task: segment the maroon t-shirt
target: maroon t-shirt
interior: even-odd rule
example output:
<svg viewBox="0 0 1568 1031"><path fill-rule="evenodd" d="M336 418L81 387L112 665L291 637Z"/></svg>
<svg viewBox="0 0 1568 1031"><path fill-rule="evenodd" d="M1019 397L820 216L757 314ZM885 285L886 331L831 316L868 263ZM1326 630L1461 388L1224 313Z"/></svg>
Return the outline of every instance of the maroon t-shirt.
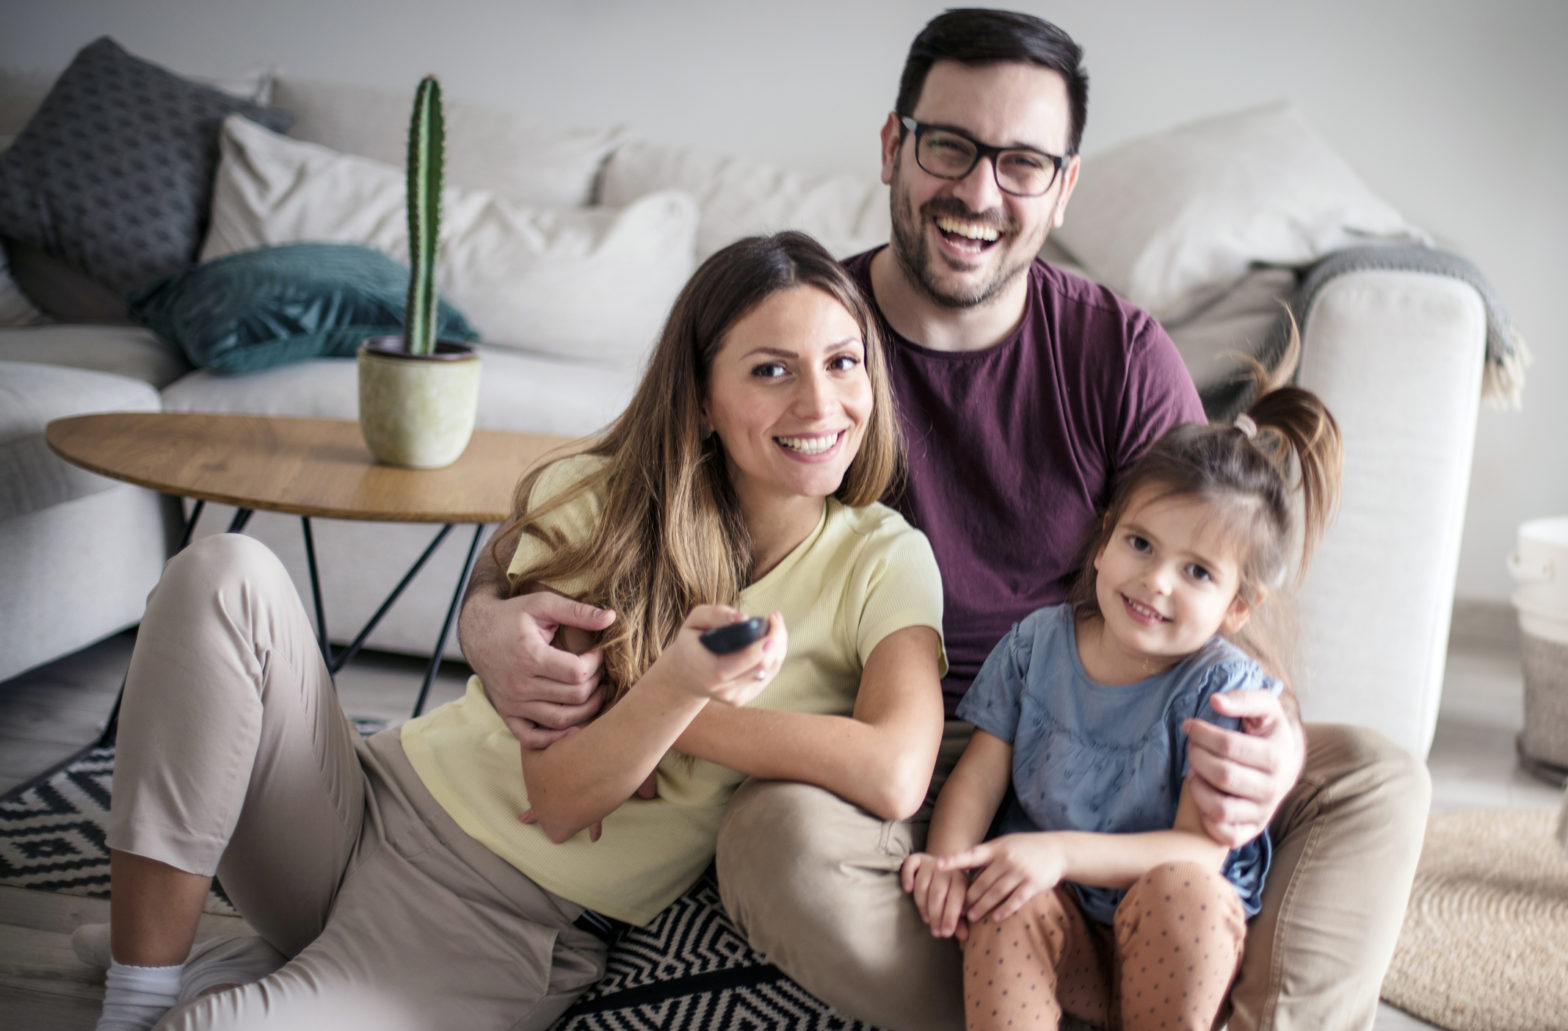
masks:
<svg viewBox="0 0 1568 1031"><path fill-rule="evenodd" d="M1017 330L996 345L978 352L942 352L923 347L898 336L882 318L895 397L907 447L908 476L895 506L930 539L943 578L945 639L950 671L942 686L949 716L989 652L1013 624L1038 608L1063 601L1077 572L1079 550L1120 471L1173 424L1205 419L1189 374L1168 335L1152 317L1102 287L1036 260L1029 271L1025 317ZM869 298L871 251L843 263Z"/></svg>

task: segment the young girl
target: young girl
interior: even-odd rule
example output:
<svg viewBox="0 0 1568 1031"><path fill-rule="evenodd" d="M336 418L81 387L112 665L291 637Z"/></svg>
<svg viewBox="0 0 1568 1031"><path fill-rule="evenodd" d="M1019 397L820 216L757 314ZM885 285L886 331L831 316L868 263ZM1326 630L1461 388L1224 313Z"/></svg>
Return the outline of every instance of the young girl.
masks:
<svg viewBox="0 0 1568 1031"><path fill-rule="evenodd" d="M790 233L738 241L707 260L680 294L630 407L602 437L524 480L519 492L514 577L616 612L600 642L617 700L596 719L541 751L522 753L475 678L463 698L362 741L339 709L310 622L281 564L257 542L231 533L201 539L172 560L150 598L128 674L109 829L112 891L108 987L99 1029L367 1028L542 1030L603 973L616 922L645 923L688 887L712 859L723 804L746 775L808 781L893 820L923 804L942 733L941 583L927 539L878 502L898 467L898 440L874 318L851 279L810 237ZM259 938L190 947L214 871ZM730 654L713 654L698 635L748 614L771 614L767 637ZM657 792L637 793L652 773Z"/></svg>
<svg viewBox="0 0 1568 1031"><path fill-rule="evenodd" d="M1293 533L1293 463L1302 496L1301 570L1335 508L1343 458L1336 421L1316 397L1305 390L1279 386L1299 348L1294 343L1283 374L1272 379L1257 367L1258 397L1233 426L1183 425L1162 436L1124 475L1086 552L1085 567L1069 604L1036 610L994 648L957 712L976 726L967 749L939 795L925 852L904 861L903 882L935 936L959 938L965 955L965 1005L968 1028L1057 1026L1063 1010L1103 1027L1210 1029L1224 1004L1241 956L1246 919L1257 912L1271 851L1266 834L1231 852L1206 836L1187 788L1186 722L1194 718L1234 727L1210 702L1214 694L1242 689L1280 690L1279 636L1261 628L1260 607L1288 570ZM984 840L1010 787L1014 793L991 840Z"/></svg>

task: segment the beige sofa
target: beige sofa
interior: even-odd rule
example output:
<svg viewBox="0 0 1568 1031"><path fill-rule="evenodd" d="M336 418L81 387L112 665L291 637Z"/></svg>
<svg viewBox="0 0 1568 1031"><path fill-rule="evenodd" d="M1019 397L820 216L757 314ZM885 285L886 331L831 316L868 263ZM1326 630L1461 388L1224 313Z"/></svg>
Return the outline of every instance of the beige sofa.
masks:
<svg viewBox="0 0 1568 1031"><path fill-rule="evenodd" d="M740 234L787 227L805 228L843 256L887 239L887 191L873 179L806 175L743 158L640 143L631 130L547 131L523 116L449 99L448 235L442 251L443 291L479 328L485 362L479 420L484 427L590 434L622 407L665 308L698 260ZM1436 718L1483 365L1486 308L1476 289L1457 278L1402 270L1348 273L1322 289L1306 318L1301 383L1321 393L1345 427L1348 461L1343 510L1303 591L1302 703L1307 718L1367 723L1424 756ZM71 472L42 448L46 420L80 411L129 408L355 417L355 367L348 359L320 359L233 377L191 367L178 351L135 324L28 321L13 291L0 337L0 679L34 667L135 623L170 543L175 514L150 493ZM1282 107L1190 127L1091 156L1052 255L1115 287L1166 321L1201 385L1225 374L1219 351L1254 346L1267 335L1294 274L1254 263L1300 267L1368 232L1395 237L1412 232ZM298 116L287 138L233 119L226 125L203 258L304 238L356 242L399 253L400 147L407 97L284 76L272 83L271 103ZM318 522L314 530L332 629L345 633L361 624L431 535L427 527ZM464 542L453 535L370 640L370 646L418 654L429 650L462 563ZM249 525L307 584L298 520L260 514ZM1198 151L1243 178L1211 184L1169 173ZM0 137L17 133L28 105L14 96L0 106ZM1152 161L1164 170L1159 189L1131 190ZM209 511L203 531L223 528L226 517ZM1267 168L1292 170L1271 184Z"/></svg>

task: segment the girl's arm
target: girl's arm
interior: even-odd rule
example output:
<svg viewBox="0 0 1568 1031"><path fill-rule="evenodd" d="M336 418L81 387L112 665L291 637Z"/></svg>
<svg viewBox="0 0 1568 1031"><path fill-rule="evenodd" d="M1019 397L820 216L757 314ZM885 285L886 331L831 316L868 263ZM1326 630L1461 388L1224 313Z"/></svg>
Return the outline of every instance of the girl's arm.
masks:
<svg viewBox="0 0 1568 1031"><path fill-rule="evenodd" d="M978 728L938 796L928 834L927 851L907 856L901 870L901 886L912 896L933 937L967 938L968 926L962 918L968 879L963 869L939 869L938 857L960 852L982 841L1011 781L1012 745Z"/></svg>
<svg viewBox="0 0 1568 1031"><path fill-rule="evenodd" d="M1237 848L1264 832L1299 777L1305 758L1304 733L1296 700L1288 684L1278 697L1265 690L1240 690L1214 695L1211 701L1216 713L1241 719L1241 729L1231 731L1199 718L1188 719L1183 729L1189 734L1189 760L1196 779L1192 784L1204 825L1211 837Z"/></svg>
<svg viewBox="0 0 1568 1031"><path fill-rule="evenodd" d="M746 617L727 607L707 605L693 609L672 643L645 673L613 706L587 725L541 750L521 748L523 774L533 818L552 842L561 843L606 816L635 792L682 733L712 699L739 706L757 695L773 677L788 646L781 616L774 614L768 636L737 652L716 657L698 642L699 633Z"/></svg>
<svg viewBox="0 0 1568 1031"><path fill-rule="evenodd" d="M852 716L834 716L727 706L709 706L692 720L674 745L680 751L759 778L797 781L817 785L887 820L911 817L924 802L940 745L944 719L939 676L939 636L930 627L912 626L893 632L878 643L865 663Z"/></svg>
<svg viewBox="0 0 1568 1031"><path fill-rule="evenodd" d="M1166 830L1126 834L1067 831L1053 831L1005 835L938 861L942 870L985 868L971 882L967 896L967 919L974 923L990 915L999 922L1016 912L1035 894L1052 889L1063 880L1124 890L1154 866L1175 862L1192 862L1218 871L1230 849L1210 838L1204 830L1187 781L1183 787L1173 828Z"/></svg>
<svg viewBox="0 0 1568 1031"><path fill-rule="evenodd" d="M943 786L934 809L927 842L927 851L936 856L945 856L964 851L983 841L1011 782L1012 745L983 730L976 729L959 761Z"/></svg>

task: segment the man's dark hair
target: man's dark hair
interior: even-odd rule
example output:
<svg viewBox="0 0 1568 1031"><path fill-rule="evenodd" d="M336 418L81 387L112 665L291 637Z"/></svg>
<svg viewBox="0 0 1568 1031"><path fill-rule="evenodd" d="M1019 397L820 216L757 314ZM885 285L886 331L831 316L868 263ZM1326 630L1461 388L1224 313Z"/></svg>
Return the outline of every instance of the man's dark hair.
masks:
<svg viewBox="0 0 1568 1031"><path fill-rule="evenodd" d="M936 61L949 60L972 66L1006 62L1028 62L1056 72L1066 81L1070 116L1068 156L1078 153L1087 113L1088 75L1082 64L1082 48L1065 32L1050 22L1022 13L988 9L949 9L929 22L912 43L903 69L895 109L898 114L912 116L930 69Z"/></svg>

